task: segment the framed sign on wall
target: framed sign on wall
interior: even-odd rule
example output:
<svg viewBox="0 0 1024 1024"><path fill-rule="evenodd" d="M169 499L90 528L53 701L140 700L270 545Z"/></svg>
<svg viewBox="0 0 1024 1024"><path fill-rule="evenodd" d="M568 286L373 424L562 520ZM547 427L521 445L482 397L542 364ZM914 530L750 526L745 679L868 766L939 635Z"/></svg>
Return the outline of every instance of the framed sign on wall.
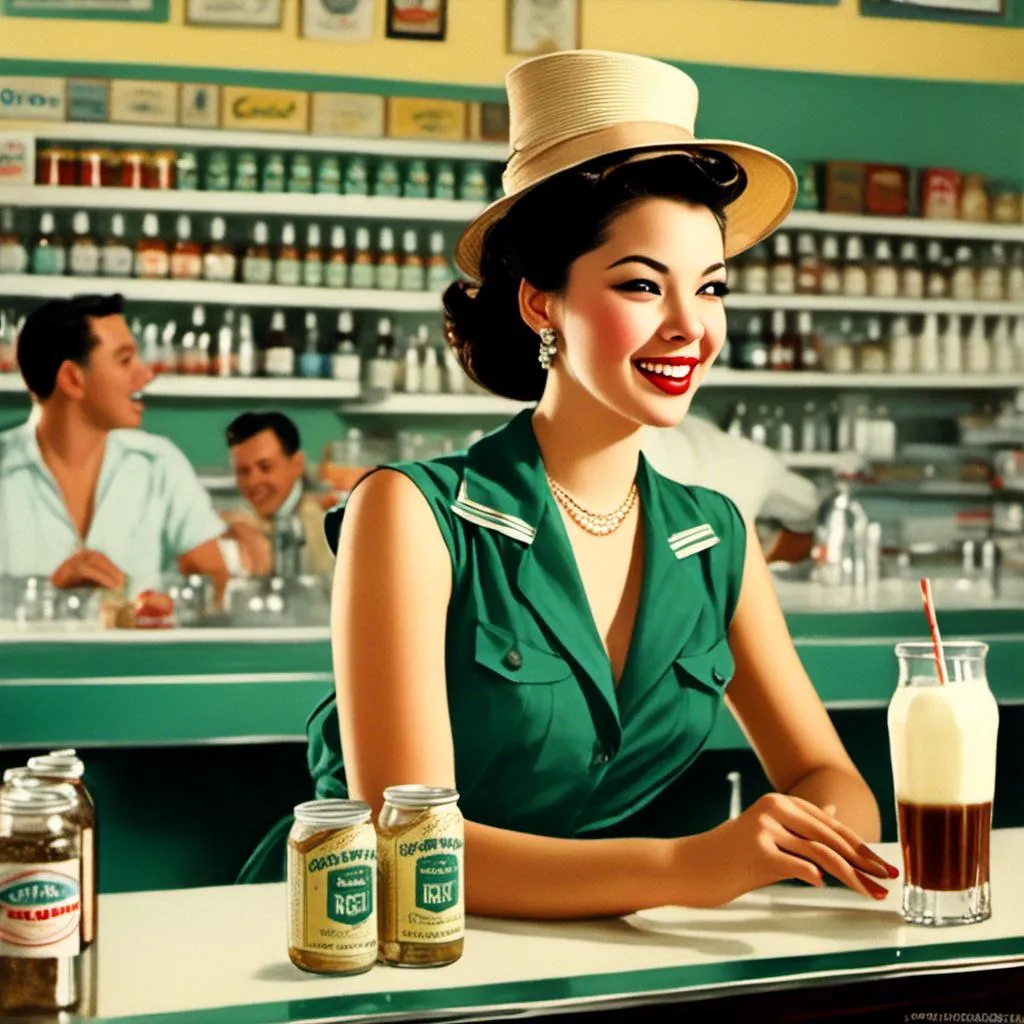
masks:
<svg viewBox="0 0 1024 1024"><path fill-rule="evenodd" d="M282 16L282 0L187 0L186 19L189 25L202 26L272 28L280 28Z"/></svg>
<svg viewBox="0 0 1024 1024"><path fill-rule="evenodd" d="M387 0L386 19L386 35L391 38L443 41L446 36L447 22L447 0Z"/></svg>
<svg viewBox="0 0 1024 1024"><path fill-rule="evenodd" d="M84 19L165 22L169 20L169 0L0 0L0 7L4 15L11 16L63 19Z"/></svg>
<svg viewBox="0 0 1024 1024"><path fill-rule="evenodd" d="M305 38L325 39L341 42L368 42L372 37L375 9L375 0L302 0L302 33Z"/></svg>
<svg viewBox="0 0 1024 1024"><path fill-rule="evenodd" d="M903 18L980 24L992 27L1024 27L1024 2L1020 0L861 0L861 14L869 16Z"/></svg>
<svg viewBox="0 0 1024 1024"><path fill-rule="evenodd" d="M509 52L526 55L539 54L577 48L580 44L580 0L509 0Z"/></svg>

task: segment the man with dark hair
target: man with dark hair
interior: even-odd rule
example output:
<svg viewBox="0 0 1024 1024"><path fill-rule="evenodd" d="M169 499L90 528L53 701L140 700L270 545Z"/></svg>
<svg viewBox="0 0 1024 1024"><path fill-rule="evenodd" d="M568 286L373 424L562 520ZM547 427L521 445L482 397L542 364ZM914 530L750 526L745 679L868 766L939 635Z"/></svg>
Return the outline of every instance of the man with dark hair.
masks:
<svg viewBox="0 0 1024 1024"><path fill-rule="evenodd" d="M267 539L267 561L270 561L270 537L275 521L295 515L301 521L304 533L303 571L320 574L331 572L333 560L326 542L323 525L324 511L319 500L306 489L305 458L301 450L301 438L297 425L279 410L244 412L230 423L226 430L226 440L240 493L256 515L230 514L225 517L237 529L255 525Z"/></svg>
<svg viewBox="0 0 1024 1024"><path fill-rule="evenodd" d="M153 378L124 319L122 296L108 295L49 301L29 314L17 341L17 360L23 379L38 406L38 418L0 434L0 576L48 575L58 588L92 585L127 591L130 595L159 587L160 572L176 564L181 572L204 574L223 584L228 574L217 540L227 530L183 453L168 440L141 431L145 388Z"/></svg>

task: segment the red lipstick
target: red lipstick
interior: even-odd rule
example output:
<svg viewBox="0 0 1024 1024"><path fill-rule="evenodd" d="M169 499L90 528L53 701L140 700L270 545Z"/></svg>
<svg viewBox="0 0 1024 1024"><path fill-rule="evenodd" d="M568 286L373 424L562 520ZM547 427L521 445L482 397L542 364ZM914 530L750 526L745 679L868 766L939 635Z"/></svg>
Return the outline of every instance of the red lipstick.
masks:
<svg viewBox="0 0 1024 1024"><path fill-rule="evenodd" d="M700 362L698 358L677 356L634 360L634 367L646 381L663 393L673 396L680 396L687 393L691 386L696 368Z"/></svg>

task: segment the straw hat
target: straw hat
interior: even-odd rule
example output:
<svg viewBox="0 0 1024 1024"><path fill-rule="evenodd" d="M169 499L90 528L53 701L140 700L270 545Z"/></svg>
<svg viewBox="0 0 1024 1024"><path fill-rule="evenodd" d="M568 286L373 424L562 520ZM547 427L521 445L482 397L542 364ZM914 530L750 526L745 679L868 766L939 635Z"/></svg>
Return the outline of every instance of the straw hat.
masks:
<svg viewBox="0 0 1024 1024"><path fill-rule="evenodd" d="M698 87L686 73L661 61L619 52L571 50L541 56L520 63L505 76L510 112L510 156L501 180L505 196L489 205L465 230L456 246L455 263L468 278L478 281L483 240L487 231L524 193L557 173L602 156L627 150L642 150L628 159L648 158L682 150L714 149L728 155L744 168L749 182L742 194L727 206L725 256L735 256L771 233L789 213L796 195L797 179L790 165L764 149L735 141L695 138L694 127L698 105Z"/></svg>

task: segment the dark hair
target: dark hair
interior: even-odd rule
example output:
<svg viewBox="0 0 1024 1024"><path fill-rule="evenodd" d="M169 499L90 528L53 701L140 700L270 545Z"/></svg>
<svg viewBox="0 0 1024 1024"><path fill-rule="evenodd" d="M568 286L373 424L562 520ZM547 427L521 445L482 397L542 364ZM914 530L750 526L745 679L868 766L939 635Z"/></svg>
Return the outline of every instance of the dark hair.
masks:
<svg viewBox="0 0 1024 1024"><path fill-rule="evenodd" d="M39 306L28 315L17 339L17 359L19 368L28 390L40 400L50 399L55 389L58 372L65 361L70 360L84 367L88 365L89 354L96 344L89 325L89 318L100 318L124 314L124 300L120 294L105 295L80 295L67 300L54 300Z"/></svg>
<svg viewBox="0 0 1024 1024"><path fill-rule="evenodd" d="M466 373L481 386L498 395L519 400L536 400L542 395L546 374L537 359L538 338L521 318L518 296L521 279L542 291L557 293L564 289L572 262L605 243L613 219L643 198L668 198L707 206L725 231L725 207L745 189L747 180L744 170L731 157L714 150L686 151L624 163L625 153L617 153L560 173L526 193L487 231L483 242L479 285L460 280L450 285L444 295L446 335Z"/></svg>
<svg viewBox="0 0 1024 1024"><path fill-rule="evenodd" d="M230 448L250 439L265 430L270 430L278 439L285 454L292 457L301 447L300 433L295 423L286 415L277 410L246 412L235 418L226 429L226 441Z"/></svg>

